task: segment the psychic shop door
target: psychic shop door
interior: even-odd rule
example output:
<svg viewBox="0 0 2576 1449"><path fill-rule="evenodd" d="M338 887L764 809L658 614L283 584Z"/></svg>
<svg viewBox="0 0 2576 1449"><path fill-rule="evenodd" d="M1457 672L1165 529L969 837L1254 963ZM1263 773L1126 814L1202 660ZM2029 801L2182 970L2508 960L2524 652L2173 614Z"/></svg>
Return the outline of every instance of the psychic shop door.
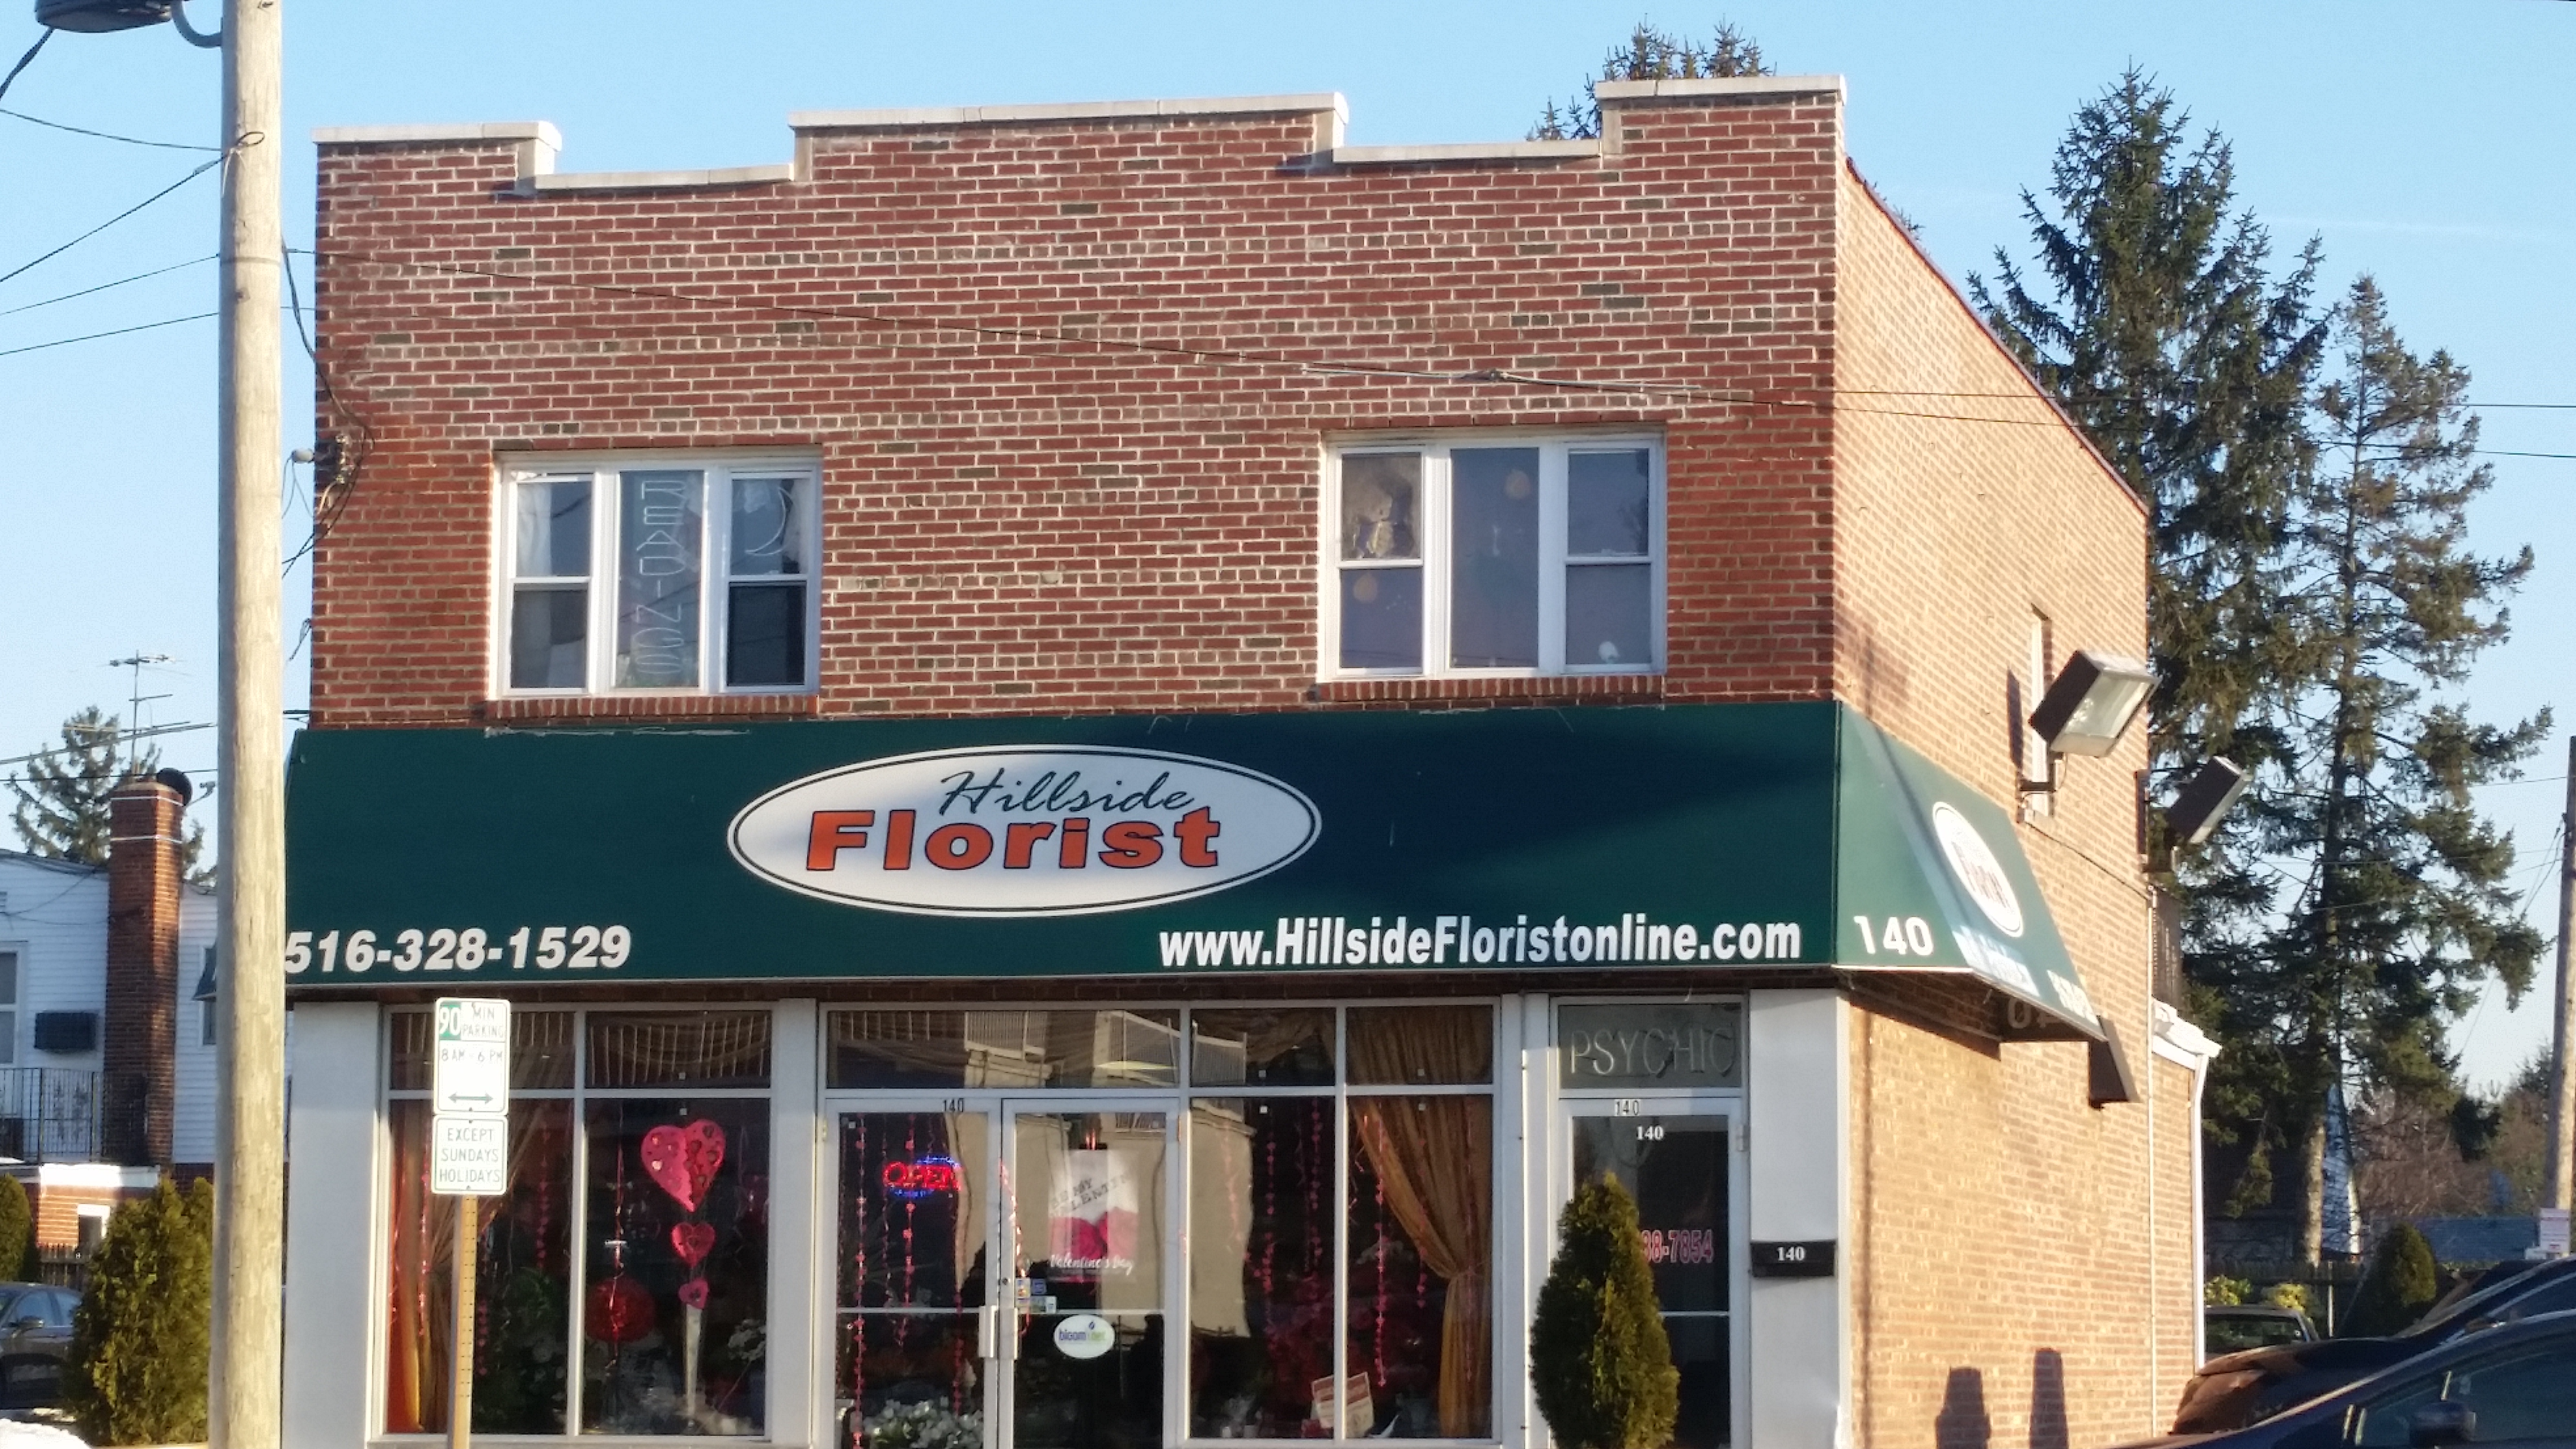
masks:
<svg viewBox="0 0 2576 1449"><path fill-rule="evenodd" d="M1739 1442L1736 1384L1741 1345L1739 1285L1743 1279L1736 1225L1743 1221L1741 1160L1735 1127L1742 1110L1741 1099L1670 1094L1564 1101L1561 1108L1566 1148L1559 1202L1571 1197L1574 1186L1608 1175L1635 1198L1661 1315L1680 1377L1674 1449L1729 1449Z"/></svg>
<svg viewBox="0 0 2576 1449"><path fill-rule="evenodd" d="M1042 1101L871 1101L836 1113L837 1287L835 1302L836 1444L881 1449L1153 1449L1164 1443L1170 1175L1174 1122L1169 1103L1057 1099Z"/></svg>

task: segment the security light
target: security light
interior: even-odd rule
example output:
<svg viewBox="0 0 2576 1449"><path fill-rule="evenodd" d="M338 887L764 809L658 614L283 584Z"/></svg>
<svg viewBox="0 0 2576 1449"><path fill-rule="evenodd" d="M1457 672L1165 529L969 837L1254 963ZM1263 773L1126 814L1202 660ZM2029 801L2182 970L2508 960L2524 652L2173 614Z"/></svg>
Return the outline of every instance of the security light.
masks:
<svg viewBox="0 0 2576 1449"><path fill-rule="evenodd" d="M2205 842L2251 782L2244 768L2222 757L2214 757L2202 765L2186 782L2165 815L2168 839L2175 845L2196 846Z"/></svg>
<svg viewBox="0 0 2576 1449"><path fill-rule="evenodd" d="M109 32L163 23L169 20L171 7L167 0L37 0L35 7L37 21L49 27L65 31L91 33Z"/></svg>
<svg viewBox="0 0 2576 1449"><path fill-rule="evenodd" d="M2147 664L2120 656L2078 651L2051 684L2027 723L2046 741L2051 753L2090 756L2108 755L2147 699L2155 678Z"/></svg>

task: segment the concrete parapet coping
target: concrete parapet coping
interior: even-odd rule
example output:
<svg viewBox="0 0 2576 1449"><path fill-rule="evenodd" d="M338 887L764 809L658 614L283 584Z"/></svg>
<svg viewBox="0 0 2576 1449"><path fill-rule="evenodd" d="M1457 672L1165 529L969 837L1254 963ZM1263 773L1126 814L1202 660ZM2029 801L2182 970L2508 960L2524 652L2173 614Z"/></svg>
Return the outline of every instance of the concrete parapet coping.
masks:
<svg viewBox="0 0 2576 1449"><path fill-rule="evenodd" d="M1371 166L1454 162L1540 162L1594 158L1603 152L1600 141L1586 139L1373 146L1337 146L1317 154L1316 161L1333 166Z"/></svg>
<svg viewBox="0 0 2576 1449"><path fill-rule="evenodd" d="M1203 116L1333 113L1337 119L1347 119L1347 100L1336 92L1231 97L791 112L788 123L795 131L940 128L969 125L1001 125L1065 121L1176 118Z"/></svg>
<svg viewBox="0 0 2576 1449"><path fill-rule="evenodd" d="M779 163L729 168L690 170L541 174L525 178L528 189L540 193L558 193L730 187L794 181L796 169L791 164Z"/></svg>
<svg viewBox="0 0 2576 1449"><path fill-rule="evenodd" d="M543 121L448 124L409 124L321 127L314 130L311 138L319 145L397 144L424 145L494 141L535 141L559 151L562 139L552 123Z"/></svg>
<svg viewBox="0 0 2576 1449"><path fill-rule="evenodd" d="M1839 100L1846 98L1845 78L1834 74L1809 74L1595 82L1592 93L1597 103L1604 105L1662 100L1711 99L1747 100L1829 93Z"/></svg>

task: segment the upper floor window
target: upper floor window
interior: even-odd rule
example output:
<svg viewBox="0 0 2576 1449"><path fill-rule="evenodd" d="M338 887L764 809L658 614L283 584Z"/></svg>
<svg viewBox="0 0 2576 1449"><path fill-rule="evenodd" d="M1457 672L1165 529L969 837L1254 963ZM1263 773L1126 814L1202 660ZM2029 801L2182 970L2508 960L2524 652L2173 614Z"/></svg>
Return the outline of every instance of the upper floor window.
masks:
<svg viewBox="0 0 2576 1449"><path fill-rule="evenodd" d="M1328 579L1321 607L1328 672L1349 675L1644 673L1661 667L1663 624L1662 456L1651 439L1580 437L1345 445L1329 457L1325 506Z"/></svg>
<svg viewBox="0 0 2576 1449"><path fill-rule="evenodd" d="M499 509L502 601L497 674L509 692L801 690L812 686L815 670L818 471L812 463L682 457L504 469Z"/></svg>

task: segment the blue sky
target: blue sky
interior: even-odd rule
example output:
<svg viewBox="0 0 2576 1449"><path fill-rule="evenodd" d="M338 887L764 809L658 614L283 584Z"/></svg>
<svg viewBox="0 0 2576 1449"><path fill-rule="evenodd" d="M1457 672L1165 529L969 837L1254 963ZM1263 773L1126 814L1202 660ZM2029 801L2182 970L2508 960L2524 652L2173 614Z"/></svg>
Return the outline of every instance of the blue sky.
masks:
<svg viewBox="0 0 2576 1449"><path fill-rule="evenodd" d="M1726 4L1492 0L996 3L889 6L850 0L444 0L294 3L288 5L289 242L309 242L314 125L546 118L564 131L566 171L722 166L787 160L792 109L1341 90L1354 144L1517 138L1546 98L1566 96L1641 11L1665 26L1703 32L1724 15L1755 35L1781 70L1848 76L1850 150L1873 182L1922 226L1930 253L1957 278L2024 238L2016 192L2039 181L2071 109L2134 61L2236 142L2241 191L2287 249L2320 235L2329 287L2375 272L2413 346L2447 348L2474 370L2482 401L2574 404L2576 176L2576 5L2556 0L2263 0L1947 0L1735 0ZM0 756L34 748L82 704L123 702L127 678L103 661L139 650L177 656L146 676L147 716L172 723L213 717L213 326L199 322L0 358ZM209 175L64 255L0 285L0 350L210 310L214 269L202 263L69 302L11 310L213 251L215 191ZM2472 517L2482 547L2534 546L2541 567L2514 609L2519 636L2480 667L2471 699L2490 718L2576 701L2558 686L2576 664L2575 461L2496 457L2497 489ZM184 143L213 140L219 62L163 29L53 41L0 105L71 124ZM178 179L200 156L91 140L0 116L0 272L10 269ZM2490 790L2487 802L2521 839L2538 916L2546 918L2564 746L2552 743L2524 783ZM2458 1033L2475 1077L2502 1077L2548 1039L2541 1011L2508 1012L2498 993ZM2576 409L2490 411L2484 441L2492 449L2576 454ZM23 0L0 23L1 65L36 36ZM169 764L211 766L210 734L172 736ZM299 577L290 587L288 637L303 617ZM291 445L311 437L300 410L288 420ZM287 396L310 395L299 366Z"/></svg>

